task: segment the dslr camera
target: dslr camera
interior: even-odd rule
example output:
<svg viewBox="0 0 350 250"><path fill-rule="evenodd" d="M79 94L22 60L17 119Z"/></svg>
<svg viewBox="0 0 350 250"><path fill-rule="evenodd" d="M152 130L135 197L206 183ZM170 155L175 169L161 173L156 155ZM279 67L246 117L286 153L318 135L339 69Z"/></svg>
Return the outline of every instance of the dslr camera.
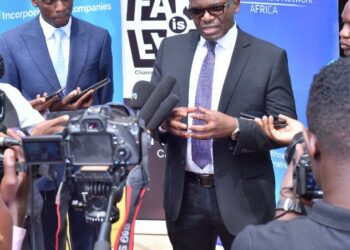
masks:
<svg viewBox="0 0 350 250"><path fill-rule="evenodd" d="M73 186L78 194L78 200L73 201L73 205L78 208L85 210L85 216L87 221L93 223L98 223L103 222L105 217L108 203L108 198L112 188L117 187L118 193L115 202L118 202L121 198L125 181L129 171L128 167L138 165L142 159L142 140L145 130L138 118L130 116L130 112L125 106L117 105L99 105L88 108L85 112L70 119L69 123L62 134L45 136L35 136L23 138L22 143L27 164L33 165L42 164L58 164L65 166L64 177L64 181L75 184ZM114 207L109 221L113 222L119 220L119 213L116 207Z"/></svg>
<svg viewBox="0 0 350 250"><path fill-rule="evenodd" d="M301 144L303 147L303 153L299 160L294 168L293 175L293 188L295 192L298 196L308 200L321 199L323 198L323 193L321 189L317 185L311 166L309 155L305 143L304 138L302 133L297 133L294 137L291 143L287 148L285 152L285 156L287 164L289 165L293 158L295 151L296 144Z"/></svg>

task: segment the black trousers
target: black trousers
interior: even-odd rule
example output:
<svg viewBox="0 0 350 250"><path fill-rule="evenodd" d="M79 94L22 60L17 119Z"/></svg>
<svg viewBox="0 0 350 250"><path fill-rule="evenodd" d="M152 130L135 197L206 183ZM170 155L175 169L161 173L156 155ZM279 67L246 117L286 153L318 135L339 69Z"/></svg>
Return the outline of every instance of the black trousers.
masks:
<svg viewBox="0 0 350 250"><path fill-rule="evenodd" d="M70 204L71 197L75 197L77 193L70 193L65 186L61 194L61 204L60 208L61 220L61 230L59 234L59 249L64 250L66 245L66 231L67 221L66 214L69 213L69 219L71 250L93 250L97 237L97 231L96 227L86 223L84 211L76 211ZM55 237L57 226L57 219L55 201L56 191L47 191L42 193L44 201L44 204L42 212L42 223L45 245L45 250L55 250Z"/></svg>
<svg viewBox="0 0 350 250"><path fill-rule="evenodd" d="M186 178L182 205L179 217L175 222L170 220L169 218L166 218L168 233L173 249L178 250L214 250L216 245L217 237L219 236L225 250L229 250L235 237L226 228L221 217L215 191L215 187L204 187L192 180Z"/></svg>

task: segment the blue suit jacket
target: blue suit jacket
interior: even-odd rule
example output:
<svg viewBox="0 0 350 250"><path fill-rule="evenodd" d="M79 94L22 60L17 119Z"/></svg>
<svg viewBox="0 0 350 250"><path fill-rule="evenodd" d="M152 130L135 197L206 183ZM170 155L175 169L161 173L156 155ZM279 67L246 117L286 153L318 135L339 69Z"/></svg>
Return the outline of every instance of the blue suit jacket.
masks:
<svg viewBox="0 0 350 250"><path fill-rule="evenodd" d="M36 95L45 92L50 94L61 88L53 66L48 50L43 32L39 22L39 17L36 18L24 24L2 34L0 38L0 54L4 57L5 73L2 81L7 82L18 88L27 99L34 99ZM96 26L76 18L72 17L70 48L69 69L65 93L68 93L78 86L83 90L93 84L107 77L113 79L112 64L111 38L107 30ZM113 92L113 81L106 86L100 89L94 96L94 104L102 104L112 100Z"/></svg>
<svg viewBox="0 0 350 250"><path fill-rule="evenodd" d="M36 18L24 24L4 33L0 37L0 53L3 57L4 61L4 75L2 81L7 82L19 89L28 100L34 99L36 95L46 92L50 94L59 89L60 85L51 60L42 29L39 22L39 17ZM72 17L72 21L70 43L70 48L69 69L65 93L68 93L78 86L83 90L95 83L107 77L113 80L112 63L111 38L107 30L96 26L76 18ZM113 82L110 82L108 85L100 89L94 96L94 100L93 104L103 104L111 101L113 94ZM44 178L39 183L39 188L43 190L55 189L56 184ZM62 176L63 168L57 168L58 176ZM56 181L60 182L60 177Z"/></svg>

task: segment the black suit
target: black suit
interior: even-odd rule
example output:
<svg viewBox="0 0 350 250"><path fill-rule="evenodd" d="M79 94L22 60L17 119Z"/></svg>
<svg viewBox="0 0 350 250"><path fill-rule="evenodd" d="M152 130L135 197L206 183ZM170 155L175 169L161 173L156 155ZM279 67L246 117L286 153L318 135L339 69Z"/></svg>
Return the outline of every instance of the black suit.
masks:
<svg viewBox="0 0 350 250"><path fill-rule="evenodd" d="M276 147L260 130L254 122L239 119L240 131L237 142L233 142L229 137L213 140L213 153L215 184L215 189L221 215L227 229L233 236L240 231L248 224L266 223L274 217L275 199L274 193L275 183L269 149ZM224 84L219 104L218 111L234 117L239 117L240 112L258 111L270 114L283 114L292 117L296 117L294 100L289 76L287 58L285 51L269 43L256 38L238 29L238 36ZM177 78L177 84L173 91L180 96L179 107L187 107L190 74L193 57L200 37L198 31L193 31L187 34L164 39L161 45L155 62L152 80L157 83L164 75L171 75ZM163 139L167 142L167 150L164 203L165 212L168 219L176 221L179 215L182 205L185 175L186 140L168 133Z"/></svg>

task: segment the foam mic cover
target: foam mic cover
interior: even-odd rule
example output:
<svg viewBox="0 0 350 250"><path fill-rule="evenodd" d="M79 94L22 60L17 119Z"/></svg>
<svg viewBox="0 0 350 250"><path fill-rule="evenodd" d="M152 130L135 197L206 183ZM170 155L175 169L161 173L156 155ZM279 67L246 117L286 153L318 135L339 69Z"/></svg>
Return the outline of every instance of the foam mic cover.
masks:
<svg viewBox="0 0 350 250"><path fill-rule="evenodd" d="M170 94L161 104L158 110L157 109L153 116L148 123L147 122L146 128L152 131L156 130L162 123L167 117L171 111L177 104L179 100L179 98L178 96L174 94Z"/></svg>
<svg viewBox="0 0 350 250"><path fill-rule="evenodd" d="M137 110L141 109L143 107L147 100L151 95L155 88L155 84L151 82L145 81L141 80L143 81L140 81L136 82L132 90L132 93L130 103L130 107Z"/></svg>
<svg viewBox="0 0 350 250"><path fill-rule="evenodd" d="M139 115L138 117L144 120L145 124L149 124L148 123L152 117L155 110L157 110L160 105L167 96L168 96L176 82L175 78L171 76L165 76L157 86L140 111Z"/></svg>

